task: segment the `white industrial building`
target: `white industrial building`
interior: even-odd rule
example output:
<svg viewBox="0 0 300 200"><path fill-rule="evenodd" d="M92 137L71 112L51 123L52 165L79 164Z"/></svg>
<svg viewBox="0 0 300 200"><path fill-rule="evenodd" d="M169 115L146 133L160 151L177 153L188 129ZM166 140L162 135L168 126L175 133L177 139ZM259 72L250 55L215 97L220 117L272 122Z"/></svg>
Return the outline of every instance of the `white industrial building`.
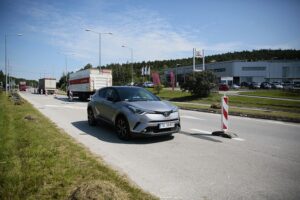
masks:
<svg viewBox="0 0 300 200"><path fill-rule="evenodd" d="M217 62L209 63L205 64L205 70L209 70L214 72L220 80L224 80L231 85L232 83L239 84L243 82L262 82L266 81L271 82L277 81L280 82L298 80L300 79L300 60L282 60L260 61L244 61L233 61ZM167 69L164 73L166 79L169 83L170 78L169 77L170 72L173 71L176 80L179 84L184 82L187 75L190 75L193 71L193 66L179 66L179 67ZM202 70L202 64L198 64L195 69Z"/></svg>

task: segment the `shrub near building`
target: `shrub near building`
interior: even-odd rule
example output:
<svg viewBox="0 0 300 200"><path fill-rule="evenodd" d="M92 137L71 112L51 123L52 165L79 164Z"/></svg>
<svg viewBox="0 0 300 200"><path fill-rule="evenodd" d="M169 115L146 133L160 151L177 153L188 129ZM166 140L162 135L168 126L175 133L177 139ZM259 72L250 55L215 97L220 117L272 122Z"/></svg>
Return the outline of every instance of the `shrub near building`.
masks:
<svg viewBox="0 0 300 200"><path fill-rule="evenodd" d="M217 78L215 74L213 72L209 71L204 71L200 72L196 72L186 78L186 82L181 86L181 90L186 91L190 91L193 96L202 97L208 97L212 89L216 87L217 85Z"/></svg>

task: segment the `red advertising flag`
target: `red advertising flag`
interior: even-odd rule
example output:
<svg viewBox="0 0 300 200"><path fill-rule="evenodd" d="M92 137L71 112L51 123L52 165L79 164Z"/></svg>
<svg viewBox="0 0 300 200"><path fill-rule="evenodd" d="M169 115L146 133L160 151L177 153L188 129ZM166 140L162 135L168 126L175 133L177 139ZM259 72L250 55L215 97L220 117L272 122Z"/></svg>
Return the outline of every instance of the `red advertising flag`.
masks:
<svg viewBox="0 0 300 200"><path fill-rule="evenodd" d="M160 81L159 74L157 72L153 72L152 75L153 84L156 85L160 85L161 84Z"/></svg>
<svg viewBox="0 0 300 200"><path fill-rule="evenodd" d="M173 90L174 90L175 84L175 78L174 73L172 70L170 73L171 85Z"/></svg>

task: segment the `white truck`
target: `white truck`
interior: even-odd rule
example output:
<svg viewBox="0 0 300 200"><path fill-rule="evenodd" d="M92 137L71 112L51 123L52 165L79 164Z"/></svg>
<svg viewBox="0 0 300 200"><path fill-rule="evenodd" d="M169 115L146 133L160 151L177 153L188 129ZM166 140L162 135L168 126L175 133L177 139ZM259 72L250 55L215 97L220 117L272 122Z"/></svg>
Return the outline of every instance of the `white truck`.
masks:
<svg viewBox="0 0 300 200"><path fill-rule="evenodd" d="M90 96L91 95L95 93L95 91L103 87L112 86L112 71L109 69L88 69L79 71L70 74L68 84L68 89L67 94L69 98L77 97L81 100L87 100Z"/></svg>
<svg viewBox="0 0 300 200"><path fill-rule="evenodd" d="M56 90L56 79L54 78L41 78L43 79L39 79L38 93L49 94L54 94Z"/></svg>

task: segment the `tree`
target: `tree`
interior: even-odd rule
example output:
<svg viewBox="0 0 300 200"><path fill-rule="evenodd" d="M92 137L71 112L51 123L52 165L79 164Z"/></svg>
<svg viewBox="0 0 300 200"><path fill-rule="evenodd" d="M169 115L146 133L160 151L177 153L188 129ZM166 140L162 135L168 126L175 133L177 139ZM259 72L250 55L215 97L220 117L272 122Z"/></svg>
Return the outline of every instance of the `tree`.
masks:
<svg viewBox="0 0 300 200"><path fill-rule="evenodd" d="M66 80L66 76L64 72L59 80L58 84L57 82L57 87L61 89L62 90L66 91L66 87L67 85ZM68 80L69 80L69 72L67 76Z"/></svg>
<svg viewBox="0 0 300 200"><path fill-rule="evenodd" d="M88 63L83 69L84 70L88 69L92 69L93 68L92 64Z"/></svg>
<svg viewBox="0 0 300 200"><path fill-rule="evenodd" d="M181 90L185 91L189 91L193 94L192 95L199 97L205 97L209 96L211 89L215 88L217 85L217 78L215 74L213 72L209 71L203 71L201 72L197 72L192 75L188 76L186 82L181 86Z"/></svg>

